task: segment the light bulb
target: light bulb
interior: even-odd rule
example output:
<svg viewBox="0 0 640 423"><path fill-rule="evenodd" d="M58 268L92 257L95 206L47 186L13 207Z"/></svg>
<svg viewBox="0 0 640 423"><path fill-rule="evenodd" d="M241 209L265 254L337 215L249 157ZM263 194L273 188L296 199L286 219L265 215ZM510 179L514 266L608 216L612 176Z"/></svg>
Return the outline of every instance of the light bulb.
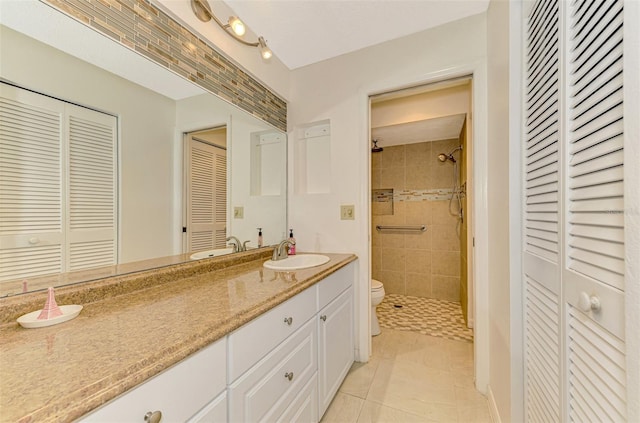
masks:
<svg viewBox="0 0 640 423"><path fill-rule="evenodd" d="M229 25L233 31L237 36L242 36L245 34L246 30L244 23L238 18L234 16L231 16L228 21Z"/></svg>
<svg viewBox="0 0 640 423"><path fill-rule="evenodd" d="M258 42L263 59L268 60L273 56L272 52L266 44L266 42L263 37L258 37Z"/></svg>

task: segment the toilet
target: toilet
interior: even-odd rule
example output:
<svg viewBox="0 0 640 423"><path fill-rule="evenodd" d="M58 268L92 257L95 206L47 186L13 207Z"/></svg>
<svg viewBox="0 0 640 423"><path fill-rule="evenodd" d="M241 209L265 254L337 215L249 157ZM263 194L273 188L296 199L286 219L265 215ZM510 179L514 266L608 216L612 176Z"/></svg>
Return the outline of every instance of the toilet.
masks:
<svg viewBox="0 0 640 423"><path fill-rule="evenodd" d="M380 328L378 320L376 313L376 306L381 303L385 295L384 286L380 281L371 278L371 307L372 305L371 314L371 335L376 336L380 334Z"/></svg>

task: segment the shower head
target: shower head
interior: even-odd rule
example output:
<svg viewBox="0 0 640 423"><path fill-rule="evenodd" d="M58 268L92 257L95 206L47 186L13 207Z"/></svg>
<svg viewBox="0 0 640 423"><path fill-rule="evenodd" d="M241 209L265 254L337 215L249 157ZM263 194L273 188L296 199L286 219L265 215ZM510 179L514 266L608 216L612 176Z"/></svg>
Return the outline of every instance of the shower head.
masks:
<svg viewBox="0 0 640 423"><path fill-rule="evenodd" d="M460 145L452 150L449 154L441 153L438 156L438 160L443 163L449 160L454 163L456 163L456 159L453 157L453 153L457 151L462 151L463 147Z"/></svg>
<svg viewBox="0 0 640 423"><path fill-rule="evenodd" d="M443 153L442 153L438 155L438 160L441 162L445 162L451 157Z"/></svg>
<svg viewBox="0 0 640 423"><path fill-rule="evenodd" d="M382 152L383 150L383 148L377 146L378 139L373 139L372 142L373 142L373 146L371 150L372 153Z"/></svg>

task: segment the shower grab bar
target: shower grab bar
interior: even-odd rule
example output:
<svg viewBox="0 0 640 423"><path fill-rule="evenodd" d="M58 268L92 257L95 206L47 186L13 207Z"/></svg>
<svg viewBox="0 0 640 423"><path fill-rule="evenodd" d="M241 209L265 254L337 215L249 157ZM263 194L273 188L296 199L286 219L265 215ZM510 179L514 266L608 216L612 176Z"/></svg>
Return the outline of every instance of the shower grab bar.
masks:
<svg viewBox="0 0 640 423"><path fill-rule="evenodd" d="M376 225L376 229L379 231L392 231L415 232L423 232L427 229L425 225L413 226L388 226Z"/></svg>

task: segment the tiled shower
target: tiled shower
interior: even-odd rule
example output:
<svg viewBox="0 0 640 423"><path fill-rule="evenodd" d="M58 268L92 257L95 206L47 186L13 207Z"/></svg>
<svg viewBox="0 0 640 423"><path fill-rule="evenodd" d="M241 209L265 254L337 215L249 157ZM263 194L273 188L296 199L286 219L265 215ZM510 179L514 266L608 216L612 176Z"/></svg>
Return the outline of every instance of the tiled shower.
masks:
<svg viewBox="0 0 640 423"><path fill-rule="evenodd" d="M458 184L461 188L463 216L467 215L464 191L466 187L466 162L465 158L466 130L464 124L459 138L437 141L422 142L384 147L383 151L371 153L372 213L372 277L383 282L386 294L433 299L460 303L466 320L467 286L466 273L466 219L459 219L458 212L460 207L456 198L450 203L454 181L454 171L458 171ZM462 144L464 150L455 152L456 165L451 161L442 162L437 158L440 153L447 154ZM427 230L421 231L423 225Z"/></svg>

